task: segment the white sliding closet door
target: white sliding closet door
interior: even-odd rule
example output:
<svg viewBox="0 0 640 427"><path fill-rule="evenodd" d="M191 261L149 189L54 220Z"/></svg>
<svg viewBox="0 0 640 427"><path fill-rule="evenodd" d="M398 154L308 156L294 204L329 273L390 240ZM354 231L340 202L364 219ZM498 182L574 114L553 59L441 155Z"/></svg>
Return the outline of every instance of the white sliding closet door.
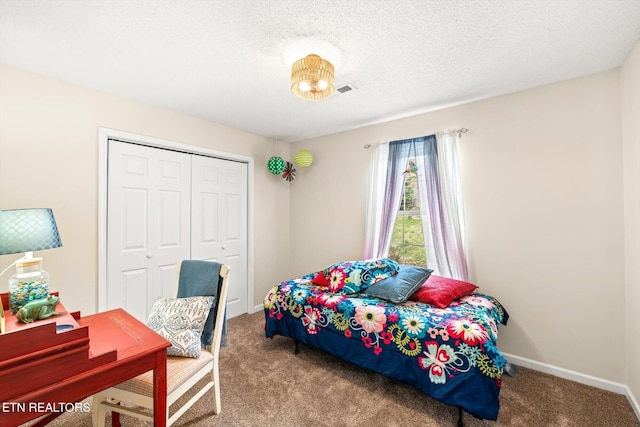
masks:
<svg viewBox="0 0 640 427"><path fill-rule="evenodd" d="M186 259L211 260L230 265L231 269L227 305L227 316L230 318L247 312L248 304L248 250L247 219L248 167L246 163L110 140L108 146L107 212L106 309L122 307L141 321L146 321L154 300L160 296L175 297L177 289L176 262Z"/></svg>
<svg viewBox="0 0 640 427"><path fill-rule="evenodd" d="M115 141L109 141L107 237L107 309L121 307L141 321L146 321L153 303L159 296L176 296L175 262L180 259L188 259L190 254L190 217L191 173L190 156L186 154Z"/></svg>
<svg viewBox="0 0 640 427"><path fill-rule="evenodd" d="M247 164L203 156L192 155L192 212L191 253L192 259L211 260L231 266L227 304L227 316L230 318L247 312L247 293L246 289L247 277Z"/></svg>

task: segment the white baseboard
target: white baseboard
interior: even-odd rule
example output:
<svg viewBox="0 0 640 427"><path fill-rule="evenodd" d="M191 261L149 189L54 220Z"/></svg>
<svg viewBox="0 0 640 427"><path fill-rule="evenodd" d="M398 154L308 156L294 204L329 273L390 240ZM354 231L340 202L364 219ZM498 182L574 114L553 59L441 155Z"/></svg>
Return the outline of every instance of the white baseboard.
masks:
<svg viewBox="0 0 640 427"><path fill-rule="evenodd" d="M264 308L263 304L261 304L253 307L253 311L249 314L251 314L255 313L259 311L263 311L264 309Z"/></svg>
<svg viewBox="0 0 640 427"><path fill-rule="evenodd" d="M510 363L541 372L580 383L620 394L627 394L627 387L623 384L618 383L592 376L551 365L525 358L506 353L502 354Z"/></svg>
<svg viewBox="0 0 640 427"><path fill-rule="evenodd" d="M629 388L625 385L589 375L551 365L525 358L506 353L502 355L512 364L573 381L626 396L636 415L640 421L640 406L637 400Z"/></svg>
<svg viewBox="0 0 640 427"><path fill-rule="evenodd" d="M626 388L626 392L627 390L626 396L638 419L640 422L640 405L638 401L631 391L627 386Z"/></svg>

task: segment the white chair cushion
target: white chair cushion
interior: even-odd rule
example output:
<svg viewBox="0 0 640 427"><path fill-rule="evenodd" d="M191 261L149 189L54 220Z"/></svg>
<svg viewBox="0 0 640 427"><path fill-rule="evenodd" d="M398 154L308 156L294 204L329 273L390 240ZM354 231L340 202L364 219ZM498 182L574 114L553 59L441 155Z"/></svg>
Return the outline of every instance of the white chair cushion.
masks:
<svg viewBox="0 0 640 427"><path fill-rule="evenodd" d="M208 363L212 362L214 357L209 351L202 351L199 358L167 357L167 393L170 394L195 374L199 370ZM114 386L116 388L151 397L153 396L153 371L149 371L134 378Z"/></svg>

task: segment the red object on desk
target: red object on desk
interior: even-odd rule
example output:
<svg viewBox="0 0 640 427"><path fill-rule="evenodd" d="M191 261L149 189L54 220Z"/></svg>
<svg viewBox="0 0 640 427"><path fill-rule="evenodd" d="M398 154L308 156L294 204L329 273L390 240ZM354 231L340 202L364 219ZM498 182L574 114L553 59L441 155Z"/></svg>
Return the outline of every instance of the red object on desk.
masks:
<svg viewBox="0 0 640 427"><path fill-rule="evenodd" d="M46 407L61 407L65 404L77 402L97 392L115 385L150 370L154 370L154 426L166 427L166 349L171 344L121 308L83 317L76 313L68 313L61 303L55 308L60 315L28 324L21 324L6 310L6 332L0 336L0 426L13 426L49 414L35 425L45 425L61 413L47 413ZM72 324L74 328L61 332L56 332L56 324ZM7 294L1 294L3 305L6 306Z"/></svg>

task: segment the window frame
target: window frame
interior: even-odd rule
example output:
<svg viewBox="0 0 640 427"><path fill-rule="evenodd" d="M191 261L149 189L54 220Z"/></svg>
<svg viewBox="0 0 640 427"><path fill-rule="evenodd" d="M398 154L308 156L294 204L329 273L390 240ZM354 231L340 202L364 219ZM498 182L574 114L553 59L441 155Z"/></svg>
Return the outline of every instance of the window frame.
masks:
<svg viewBox="0 0 640 427"><path fill-rule="evenodd" d="M393 233L390 244L390 248L399 248L400 253L396 261L401 264L407 264L407 248L412 247L417 247L421 249L422 255L421 262L416 262L416 260L409 260L409 264L427 266L427 252L425 248L425 240L422 214L420 210L413 209L409 210L402 209L406 206L406 198L407 184L412 185L407 180L405 175L402 190L401 202L396 213L396 219L393 226L394 231L398 225L398 221L402 220L402 224L401 241L394 240ZM418 217L420 222L420 233L422 237L422 244L411 243L407 241L406 232L406 219L411 216ZM417 174L411 172L415 177L415 193L414 198L418 201L414 205L420 206L419 191L418 186L419 182ZM414 153L410 151L407 161L407 170L410 170L412 161L414 166L418 162ZM408 174L405 170L404 174Z"/></svg>

